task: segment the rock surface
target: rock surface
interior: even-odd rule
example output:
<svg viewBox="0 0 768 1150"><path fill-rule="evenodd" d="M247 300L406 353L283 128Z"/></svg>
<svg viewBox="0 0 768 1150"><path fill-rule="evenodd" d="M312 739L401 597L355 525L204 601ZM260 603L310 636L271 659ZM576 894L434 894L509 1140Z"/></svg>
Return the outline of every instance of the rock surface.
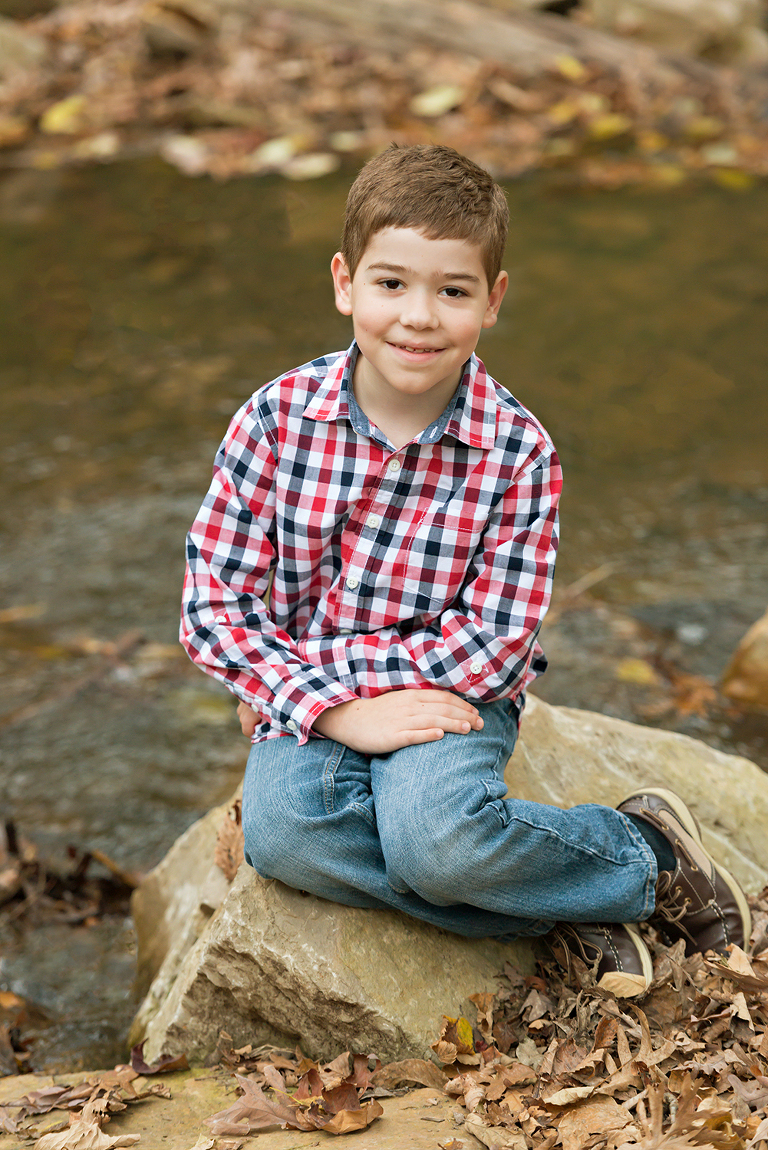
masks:
<svg viewBox="0 0 768 1150"><path fill-rule="evenodd" d="M308 1055L327 1057L351 1047L390 1059L427 1055L442 1014L458 1014L469 994L495 988L495 976L507 959L527 971L533 968L532 944L463 939L393 912L363 910L336 905L260 878L243 865L230 888L213 862L214 843L227 807L211 811L182 837L134 896L141 981L150 987L134 1023L131 1041L147 1038L146 1059L184 1052L193 1060L203 1060L214 1049L221 1029L229 1031L236 1046L248 1043L301 1044ZM748 760L720 753L688 737L586 712L552 706L530 697L517 747L505 776L511 796L567 807L588 801L614 805L642 785L664 785L676 790L699 816L709 848L751 892L763 888L768 870L768 778Z"/></svg>
<svg viewBox="0 0 768 1150"><path fill-rule="evenodd" d="M222 1028L232 1036L235 1046L268 1042L287 1047L298 1043L312 1057L330 1057L346 1049L375 1052L384 1060L428 1056L443 1013L459 1015L469 994L497 988L495 977L508 959L529 972L533 967L532 952L527 945L463 939L393 911L372 911L336 905L262 878L243 865L217 912L189 950L172 945L134 1023L131 1042L146 1037L145 1059L185 1052L191 1061L201 1061L214 1049ZM140 893L135 902L140 939L147 936L149 913Z"/></svg>
<svg viewBox="0 0 768 1150"><path fill-rule="evenodd" d="M723 677L722 693L739 705L768 709L768 610L748 631L741 641Z"/></svg>

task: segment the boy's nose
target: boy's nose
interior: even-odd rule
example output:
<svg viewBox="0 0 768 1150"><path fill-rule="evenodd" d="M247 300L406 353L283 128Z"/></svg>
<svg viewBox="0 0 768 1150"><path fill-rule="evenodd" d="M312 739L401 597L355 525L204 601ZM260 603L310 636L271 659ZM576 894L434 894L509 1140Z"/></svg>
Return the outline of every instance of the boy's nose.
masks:
<svg viewBox="0 0 768 1150"><path fill-rule="evenodd" d="M421 293L412 293L404 300L401 315L401 322L403 326L417 328L435 328L439 323L437 312L430 298Z"/></svg>

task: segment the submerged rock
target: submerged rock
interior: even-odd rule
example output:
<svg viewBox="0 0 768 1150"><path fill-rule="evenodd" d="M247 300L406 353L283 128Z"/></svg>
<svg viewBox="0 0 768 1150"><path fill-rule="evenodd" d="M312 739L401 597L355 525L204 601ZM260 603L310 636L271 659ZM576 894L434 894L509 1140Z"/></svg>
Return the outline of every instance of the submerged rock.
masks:
<svg viewBox="0 0 768 1150"><path fill-rule="evenodd" d="M136 892L133 905L139 940L139 975L147 993L134 1022L131 1041L147 1040L146 1059L184 1052L197 1062L211 1055L224 1028L238 1045L267 1042L289 1046L299 1041L307 1054L325 1058L350 1047L388 1059L427 1056L442 1014L457 1015L469 994L495 989L495 976L508 960L527 972L533 969L533 944L525 940L512 944L461 938L393 911L364 910L337 905L262 879L243 864L230 887L213 860L217 834L228 807L217 808L187 831ZM510 795L565 807L588 801L614 805L643 785L664 785L677 791L699 817L708 846L751 892L762 888L768 871L768 778L750 761L718 752L688 737L582 711L554 707L530 697L519 742L505 772Z"/></svg>
<svg viewBox="0 0 768 1150"><path fill-rule="evenodd" d="M739 644L724 674L721 688L722 693L738 705L768 709L768 610L746 633Z"/></svg>

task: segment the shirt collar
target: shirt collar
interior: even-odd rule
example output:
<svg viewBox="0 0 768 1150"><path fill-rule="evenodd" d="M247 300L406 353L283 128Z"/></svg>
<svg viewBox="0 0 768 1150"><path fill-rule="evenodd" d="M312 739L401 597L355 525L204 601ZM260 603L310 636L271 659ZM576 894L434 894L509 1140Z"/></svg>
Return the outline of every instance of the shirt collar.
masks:
<svg viewBox="0 0 768 1150"><path fill-rule="evenodd" d="M440 435L433 438L424 432L419 438L421 442L433 442L443 434L449 434L471 447L489 449L494 446L497 429L497 403L494 383L488 375L482 362L473 354L467 362L461 383L442 415L426 432L439 426ZM349 349L339 355L329 368L324 380L304 412L307 417L328 423L343 417L354 422L349 400L352 376L359 349L354 340Z"/></svg>

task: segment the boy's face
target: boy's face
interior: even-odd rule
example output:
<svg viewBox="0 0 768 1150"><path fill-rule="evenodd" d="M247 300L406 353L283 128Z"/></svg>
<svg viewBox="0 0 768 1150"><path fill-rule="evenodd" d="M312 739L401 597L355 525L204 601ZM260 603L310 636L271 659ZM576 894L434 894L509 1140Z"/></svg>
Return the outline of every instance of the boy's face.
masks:
<svg viewBox="0 0 768 1150"><path fill-rule="evenodd" d="M478 245L460 239L429 239L416 229L390 227L374 233L351 280L343 257L338 252L332 263L336 305L341 314L352 315L355 337L362 353L355 376L356 394L364 409L363 396L375 396L379 404L387 400L397 409L409 404L407 397L430 396L436 419L459 384L463 366L474 350L482 329L494 326L509 277L502 271L490 292Z"/></svg>

